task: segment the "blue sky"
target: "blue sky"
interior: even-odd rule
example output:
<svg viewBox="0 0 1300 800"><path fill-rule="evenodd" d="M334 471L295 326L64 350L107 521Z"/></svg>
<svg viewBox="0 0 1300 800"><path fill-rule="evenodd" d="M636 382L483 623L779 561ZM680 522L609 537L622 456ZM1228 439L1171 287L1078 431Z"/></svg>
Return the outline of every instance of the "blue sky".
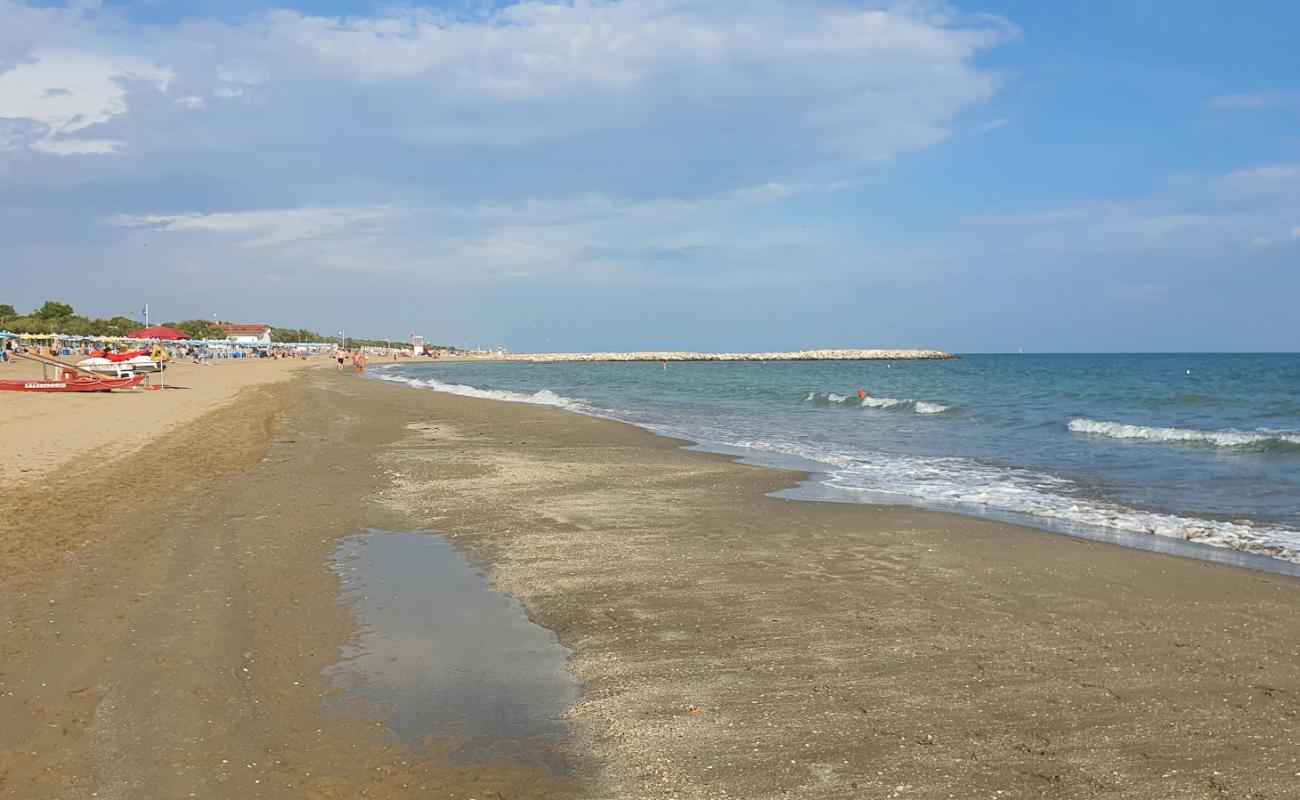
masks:
<svg viewBox="0 0 1300 800"><path fill-rule="evenodd" d="M1296 3L1122 2L797 2L785 0L392 4L216 2L0 3L0 300L24 309L58 296L86 313L112 315L143 305L168 318L207 316L400 338L415 330L436 341L538 349L793 349L806 347L919 346L958 350L1300 350L1294 307L1300 290L1300 9Z"/></svg>

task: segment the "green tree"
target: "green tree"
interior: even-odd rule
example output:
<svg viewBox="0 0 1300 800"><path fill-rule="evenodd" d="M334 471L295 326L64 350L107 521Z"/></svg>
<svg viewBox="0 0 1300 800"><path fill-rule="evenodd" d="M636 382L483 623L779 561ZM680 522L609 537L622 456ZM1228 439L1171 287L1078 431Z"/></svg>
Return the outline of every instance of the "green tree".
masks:
<svg viewBox="0 0 1300 800"><path fill-rule="evenodd" d="M106 321L98 320L94 322L103 323L104 332L96 335L103 335L120 336L128 332L140 329L144 327L143 323L124 316L116 316Z"/></svg>
<svg viewBox="0 0 1300 800"><path fill-rule="evenodd" d="M18 315L14 306L7 304L0 304L0 319L6 319L16 317Z"/></svg>
<svg viewBox="0 0 1300 800"><path fill-rule="evenodd" d="M278 343L308 343L325 341L326 340L317 333L304 329L291 329L277 328L273 327L271 333L271 341Z"/></svg>
<svg viewBox="0 0 1300 800"><path fill-rule="evenodd" d="M61 302L51 300L47 300L42 307L34 311L32 316L41 320L48 320L61 319L70 317L74 314L74 310L72 306Z"/></svg>
<svg viewBox="0 0 1300 800"><path fill-rule="evenodd" d="M196 339L226 339L226 334L219 329L212 327L212 323L203 319L193 319L177 322L167 322L163 325L183 332Z"/></svg>
<svg viewBox="0 0 1300 800"><path fill-rule="evenodd" d="M5 324L5 328L14 333L37 333L44 332L44 326L40 322L29 316L19 316L7 320Z"/></svg>

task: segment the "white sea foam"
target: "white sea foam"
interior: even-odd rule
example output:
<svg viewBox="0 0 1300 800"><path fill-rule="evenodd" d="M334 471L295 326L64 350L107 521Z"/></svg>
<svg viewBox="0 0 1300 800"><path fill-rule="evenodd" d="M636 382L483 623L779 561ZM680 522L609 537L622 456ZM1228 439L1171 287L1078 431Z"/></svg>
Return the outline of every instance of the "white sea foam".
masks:
<svg viewBox="0 0 1300 800"><path fill-rule="evenodd" d="M1069 431L1116 439L1197 445L1227 448L1258 449L1300 449L1300 434L1276 431L1251 431L1229 430L1211 431L1166 427L1151 427L1082 418L1077 418L1068 422Z"/></svg>
<svg viewBox="0 0 1300 800"><path fill-rule="evenodd" d="M1138 510L1080 496L1075 485L1066 479L1023 470L992 466L968 459L912 456L861 451L766 440L731 441L733 446L796 457L828 466L822 483L829 487L862 492L959 510L967 509L1027 515L1067 526L1085 526L1142 535L1154 535L1223 547L1300 563L1300 531L1252 524L1246 521L1225 521Z"/></svg>
<svg viewBox="0 0 1300 800"><path fill-rule="evenodd" d="M864 408L889 409L901 408L913 404L911 400L882 397L867 396L861 399L859 405Z"/></svg>
<svg viewBox="0 0 1300 800"><path fill-rule="evenodd" d="M949 411L951 407L942 404L912 399L901 399L867 396L861 400L860 405L865 408L909 410L919 414L937 414Z"/></svg>
<svg viewBox="0 0 1300 800"><path fill-rule="evenodd" d="M591 415L621 418L665 435L796 458L805 469L823 464L825 486L930 506L1036 517L1067 529L1077 526L1191 541L1300 563L1300 530L1139 510L1084 496L1077 485L1066 479L1032 471L991 465L964 458L912 456L839 447L829 443L804 443L786 440L748 439L728 427L695 426L681 427L637 415L604 411L581 400L542 390L531 394L445 383L434 379L417 379L385 373L376 378L459 395L556 407ZM1263 442L1300 443L1300 437L1287 433L1208 432L1126 426L1083 419L1071 422L1069 430L1130 439L1202 443L1225 447L1258 446ZM859 398L809 392L807 402L887 409L909 409L925 414L941 413L949 407L921 401L868 397L871 404L859 402Z"/></svg>
<svg viewBox="0 0 1300 800"><path fill-rule="evenodd" d="M819 404L842 405L855 405L863 408L889 410L911 411L921 414L939 414L951 410L950 406L920 400L870 396L860 399L855 396L847 396L834 393L820 393L813 391L806 396L805 401Z"/></svg>
<svg viewBox="0 0 1300 800"><path fill-rule="evenodd" d="M951 409L941 404L921 401L916 401L915 406L916 412L922 414L934 414L943 413Z"/></svg>
<svg viewBox="0 0 1300 800"><path fill-rule="evenodd" d="M548 389L544 389L531 393L526 393L495 389L482 389L468 385L444 383L435 379L421 379L398 375L377 375L380 380L405 384L410 386L463 396L548 406L584 413L592 413L597 410L585 401L560 395Z"/></svg>

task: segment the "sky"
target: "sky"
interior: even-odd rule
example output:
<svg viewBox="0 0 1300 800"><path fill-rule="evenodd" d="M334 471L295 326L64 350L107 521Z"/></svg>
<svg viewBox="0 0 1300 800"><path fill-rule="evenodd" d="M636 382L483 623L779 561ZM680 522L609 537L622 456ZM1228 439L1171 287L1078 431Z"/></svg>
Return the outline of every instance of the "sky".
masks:
<svg viewBox="0 0 1300 800"><path fill-rule="evenodd" d="M540 351L649 349L788 350L817 347L931 347L954 351L1300 351L1300 3L1125 0L1067 3L1016 0L885 2L788 0L373 3L225 0L40 3L0 0L0 300L24 311L56 298L92 316L137 315L148 302L152 321L202 317L401 340L416 332L437 343Z"/></svg>

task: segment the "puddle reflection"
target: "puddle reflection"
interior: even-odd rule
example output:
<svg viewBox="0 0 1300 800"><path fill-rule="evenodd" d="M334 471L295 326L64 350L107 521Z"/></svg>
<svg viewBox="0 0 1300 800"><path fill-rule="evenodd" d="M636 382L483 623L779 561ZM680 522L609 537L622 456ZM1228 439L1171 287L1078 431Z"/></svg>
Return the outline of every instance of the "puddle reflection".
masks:
<svg viewBox="0 0 1300 800"><path fill-rule="evenodd" d="M332 560L344 586L344 594L363 626L358 643L345 649L343 660L326 672L346 692L340 703L363 701L384 707L387 727L411 744L430 736L462 739L457 758L476 759L536 757L555 770L564 768L554 758L555 745L568 735L561 716L579 700L579 685L565 667L569 653L552 632L530 621L516 600L490 588L487 578L444 538L435 534L371 531L345 539Z"/></svg>

